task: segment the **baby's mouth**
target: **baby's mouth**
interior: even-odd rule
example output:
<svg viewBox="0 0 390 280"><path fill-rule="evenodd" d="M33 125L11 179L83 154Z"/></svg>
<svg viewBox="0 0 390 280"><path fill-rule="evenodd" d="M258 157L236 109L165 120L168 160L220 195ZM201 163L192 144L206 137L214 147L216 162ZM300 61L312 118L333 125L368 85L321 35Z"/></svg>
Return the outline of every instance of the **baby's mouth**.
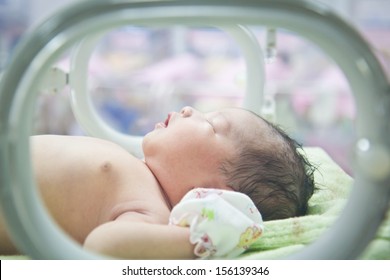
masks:
<svg viewBox="0 0 390 280"><path fill-rule="evenodd" d="M168 113L168 115L164 123L166 128L167 127L168 127L172 114L173 113Z"/></svg>
<svg viewBox="0 0 390 280"><path fill-rule="evenodd" d="M155 125L155 127L156 129L167 128L169 124L172 114L173 113L169 113L167 117L164 122L160 122Z"/></svg>

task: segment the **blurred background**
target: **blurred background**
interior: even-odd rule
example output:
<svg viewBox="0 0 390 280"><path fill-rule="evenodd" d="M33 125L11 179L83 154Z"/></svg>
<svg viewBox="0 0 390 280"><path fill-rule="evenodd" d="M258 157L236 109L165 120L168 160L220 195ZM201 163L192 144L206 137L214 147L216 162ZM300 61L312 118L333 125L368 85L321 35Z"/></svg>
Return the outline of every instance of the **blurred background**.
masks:
<svg viewBox="0 0 390 280"><path fill-rule="evenodd" d="M96 107L104 120L119 131L135 135L143 135L154 128L155 122L164 121L168 112L190 105L204 112L224 107L241 106L244 97L246 82L246 65L238 45L227 33L212 27L192 27L179 25L168 28L149 28L138 26L124 26L106 33L96 46L89 61L88 86ZM265 95L270 105L271 113L270 118L305 146L321 146L347 172L353 175L349 158L354 141L354 123L356 112L354 97L342 72L319 48L288 30L276 31L276 48L272 50L273 55L267 58L265 66L266 72ZM77 0L52 1L48 0L0 0L0 72L4 71L14 58L13 52L19 41L37 25L49 16ZM390 0L322 0L329 5L367 39L386 70L390 74ZM84 135L85 133L75 120L69 103L69 87L53 92L43 89L38 101L34 126L34 134L55 134ZM251 28L264 50L266 49L266 27L256 26ZM70 68L70 57L66 55L55 65L67 73Z"/></svg>

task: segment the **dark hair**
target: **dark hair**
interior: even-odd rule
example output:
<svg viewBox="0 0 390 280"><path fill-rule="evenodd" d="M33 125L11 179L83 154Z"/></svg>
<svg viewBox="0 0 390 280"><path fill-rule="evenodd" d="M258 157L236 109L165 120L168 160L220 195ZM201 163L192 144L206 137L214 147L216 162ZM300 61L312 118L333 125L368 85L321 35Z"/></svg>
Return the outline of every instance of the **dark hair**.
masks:
<svg viewBox="0 0 390 280"><path fill-rule="evenodd" d="M287 135L281 128L254 114L266 123L266 125L269 129L267 136L258 135L259 139L255 139L239 149L236 157L223 163L221 169L227 179L227 185L235 190L243 193L247 195L252 199L265 221L269 220L282 219L297 216L305 215L307 211L308 201L314 191L314 166L310 164L303 152L301 145ZM264 141L264 137L268 138Z"/></svg>

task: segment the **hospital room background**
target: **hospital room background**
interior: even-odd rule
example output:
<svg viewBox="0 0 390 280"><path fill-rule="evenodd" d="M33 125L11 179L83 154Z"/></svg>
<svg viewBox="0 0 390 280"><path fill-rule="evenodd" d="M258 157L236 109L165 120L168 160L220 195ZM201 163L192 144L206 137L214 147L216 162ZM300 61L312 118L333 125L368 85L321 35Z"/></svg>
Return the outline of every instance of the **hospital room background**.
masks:
<svg viewBox="0 0 390 280"><path fill-rule="evenodd" d="M245 91L246 73L245 63L238 44L228 34L214 27L191 27L179 25L171 28L127 26L116 29L104 35L94 50L89 63L88 87L97 108L104 120L119 131L135 135L142 135L151 130L156 122L163 120L168 112L189 104L203 111L213 110L221 107L238 106L242 103ZM353 173L348 156L354 139L355 101L344 75L322 51L308 41L285 30L275 30L273 44L269 44L269 30L257 26L251 27L264 51L266 82L264 86L265 103L262 110L269 118L282 126L305 146L317 146L322 148L349 174ZM390 0L323 0L348 22L357 28L370 43L387 73L390 72ZM76 0L53 1L47 0L0 0L0 72L6 68L15 47L24 34L54 12ZM69 87L57 89L42 89L34 123L34 133L81 135L86 134L74 119L69 100ZM67 74L70 69L69 55L64 55L55 65Z"/></svg>

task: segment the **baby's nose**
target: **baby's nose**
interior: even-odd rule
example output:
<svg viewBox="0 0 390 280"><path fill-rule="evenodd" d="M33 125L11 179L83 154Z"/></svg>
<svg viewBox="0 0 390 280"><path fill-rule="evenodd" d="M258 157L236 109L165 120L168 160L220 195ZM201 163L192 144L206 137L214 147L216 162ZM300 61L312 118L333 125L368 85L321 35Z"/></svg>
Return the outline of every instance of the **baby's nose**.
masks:
<svg viewBox="0 0 390 280"><path fill-rule="evenodd" d="M182 108L180 112L181 116L184 117L189 117L193 115L194 110L193 108L189 106L186 106Z"/></svg>

